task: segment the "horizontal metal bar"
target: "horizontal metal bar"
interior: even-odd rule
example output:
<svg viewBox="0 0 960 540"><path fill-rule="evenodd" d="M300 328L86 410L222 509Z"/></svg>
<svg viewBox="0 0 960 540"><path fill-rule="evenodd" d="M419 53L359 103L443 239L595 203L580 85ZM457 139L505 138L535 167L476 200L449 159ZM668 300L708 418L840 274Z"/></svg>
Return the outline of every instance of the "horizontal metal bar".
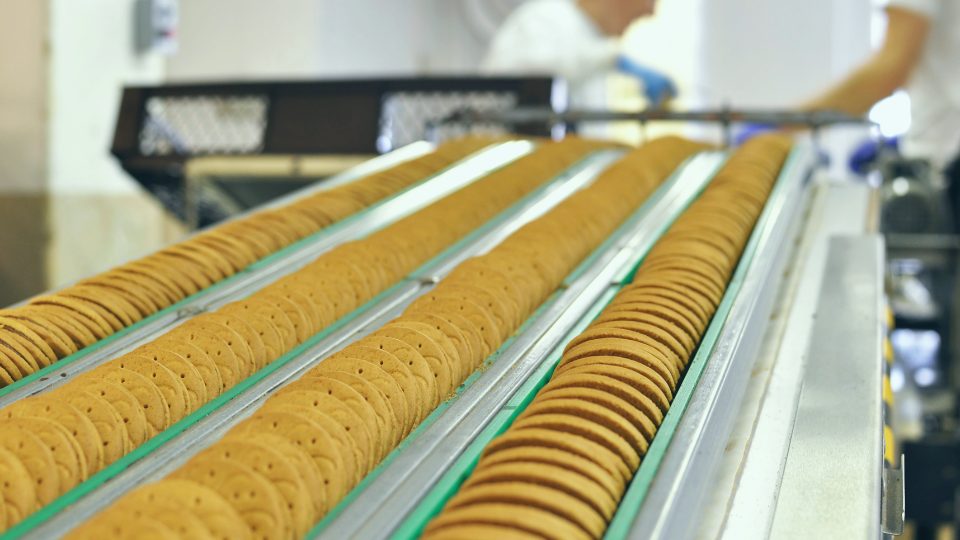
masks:
<svg viewBox="0 0 960 540"><path fill-rule="evenodd" d="M298 377L334 351L366 335L392 319L417 297L433 287L436 281L411 277L374 300L304 350L276 363L281 364L234 398L202 417L166 443L132 464L109 481L26 534L25 538L59 537L97 512L109 505L135 486L166 476L197 452L213 443L225 432L251 414L277 389ZM455 267L452 263L483 252L492 244L545 211L544 204L555 206L569 194L569 190L559 189L552 184L564 185L569 182L581 187L589 182L623 152L596 152L556 177L550 185L522 200L499 216L491 226L484 227L461 242L456 250L444 252L436 263L430 265L431 275L439 279Z"/></svg>
<svg viewBox="0 0 960 540"><path fill-rule="evenodd" d="M476 153L420 184L374 207L334 224L313 236L283 250L176 306L176 309L161 313L154 319L105 340L106 344L78 358L56 364L34 381L13 390L0 397L0 408L23 398L55 387L77 374L89 370L154 338L195 315L247 296L266 285L302 267L321 254L344 242L364 237L408 215L532 151L535 145L527 141L511 141L494 145Z"/></svg>
<svg viewBox="0 0 960 540"><path fill-rule="evenodd" d="M595 110L578 110L556 111L548 107L519 107L514 109L501 111L481 111L470 109L462 109L443 119L440 123L496 123L511 124L534 123L577 123L627 121L645 122L664 121L704 122L725 124L740 123L752 123L789 126L806 126L815 127L839 124L860 124L867 125L871 123L869 119L834 111L808 111L745 109L722 109L691 111L676 111L661 109L648 109L633 111Z"/></svg>
<svg viewBox="0 0 960 540"><path fill-rule="evenodd" d="M703 187L723 157L719 154L705 154L697 157L665 186L627 225L579 277L568 285L551 304L542 309L536 319L529 323L488 369L451 402L448 408L418 436L323 530L317 534L316 538L385 538L400 525L428 491L550 353L569 330L610 286L623 276L624 271L649 249L665 228Z"/></svg>

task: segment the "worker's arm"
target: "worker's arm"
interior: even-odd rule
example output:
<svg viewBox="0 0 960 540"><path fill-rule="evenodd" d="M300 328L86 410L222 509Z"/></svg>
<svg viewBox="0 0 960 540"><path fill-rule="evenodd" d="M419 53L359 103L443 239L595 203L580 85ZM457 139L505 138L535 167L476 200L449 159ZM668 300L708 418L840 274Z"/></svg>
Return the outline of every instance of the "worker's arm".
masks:
<svg viewBox="0 0 960 540"><path fill-rule="evenodd" d="M912 72L918 63L929 32L930 22L926 16L911 10L892 6L887 9L888 23L883 45L865 63L844 79L821 95L801 106L802 110L834 110L858 116L866 114L872 106L906 84Z"/></svg>

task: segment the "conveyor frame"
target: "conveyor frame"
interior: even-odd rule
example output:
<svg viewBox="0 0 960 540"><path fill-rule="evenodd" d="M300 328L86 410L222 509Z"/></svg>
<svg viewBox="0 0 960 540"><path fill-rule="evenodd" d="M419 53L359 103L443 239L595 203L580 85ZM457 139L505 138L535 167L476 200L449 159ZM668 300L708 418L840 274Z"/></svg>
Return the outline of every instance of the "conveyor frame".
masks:
<svg viewBox="0 0 960 540"><path fill-rule="evenodd" d="M134 451L29 518L8 533L14 537L41 538L60 536L141 482L159 479L252 412L271 392L312 366L333 349L365 335L394 317L402 308L466 258L483 252L499 242L525 223L538 217L572 193L588 184L608 165L622 154L622 149L594 152L518 202L416 271L411 276L276 361ZM459 184L430 192L430 202L463 185ZM205 305L209 310L232 300L232 295L223 295Z"/></svg>

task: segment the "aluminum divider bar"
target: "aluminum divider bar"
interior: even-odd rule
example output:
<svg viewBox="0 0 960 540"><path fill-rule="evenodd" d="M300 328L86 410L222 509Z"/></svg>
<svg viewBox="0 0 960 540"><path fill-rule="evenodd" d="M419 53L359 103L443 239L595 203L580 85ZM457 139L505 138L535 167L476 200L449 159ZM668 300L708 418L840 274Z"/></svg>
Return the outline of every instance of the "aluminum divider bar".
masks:
<svg viewBox="0 0 960 540"><path fill-rule="evenodd" d="M331 352L366 335L393 318L418 296L427 292L434 284L433 280L424 280L418 270L364 307L356 317L342 325L223 405L185 429L169 441L118 474L108 482L25 534L24 538L45 538L61 536L138 485L164 477L198 452L211 444L232 427L255 412L260 404L274 391L317 364ZM575 189L567 189L568 184L579 189L591 183L601 171L622 155L622 150L595 152L556 177L552 184L522 200L485 225L425 266L431 269L430 275L439 279L455 267L454 261L458 262L486 251L514 231L565 199Z"/></svg>
<svg viewBox="0 0 960 540"><path fill-rule="evenodd" d="M801 535L813 538L881 538L881 510L883 462L883 442L882 391L883 369L882 351L884 251L883 239L877 235L834 236L830 241L824 280L820 289L816 314L793 432L777 499L770 537L779 538Z"/></svg>
<svg viewBox="0 0 960 540"><path fill-rule="evenodd" d="M670 222L685 209L692 198L700 192L724 158L723 154L711 153L695 157L637 212L638 219L629 220L618 238L559 294L480 377L467 387L427 429L409 444L357 498L313 538L328 539L365 538L387 538L417 506L427 492L456 461L458 457L557 346L559 342L611 285L622 281L640 254L645 254Z"/></svg>
<svg viewBox="0 0 960 540"><path fill-rule="evenodd" d="M782 186L768 203L761 218L756 251L745 274L743 285L733 302L714 348L666 451L657 473L629 530L628 537L639 539L679 539L692 537L697 521L689 519L705 501L708 486L719 463L748 377L770 316L789 250L783 247L798 220L801 209L802 193L816 157L811 146L802 146L795 149L786 163L778 181Z"/></svg>
<svg viewBox="0 0 960 540"><path fill-rule="evenodd" d="M81 357L65 363L56 364L43 376L0 397L0 409L20 399L55 387L74 376L137 347L195 315L247 296L266 285L304 266L318 256L344 242L364 237L434 202L533 151L536 145L527 141L511 141L487 147L423 182L378 205L342 220L297 243L284 255L281 251L269 257L274 259L265 264L255 263L246 269L187 300L166 313L161 312L157 317Z"/></svg>

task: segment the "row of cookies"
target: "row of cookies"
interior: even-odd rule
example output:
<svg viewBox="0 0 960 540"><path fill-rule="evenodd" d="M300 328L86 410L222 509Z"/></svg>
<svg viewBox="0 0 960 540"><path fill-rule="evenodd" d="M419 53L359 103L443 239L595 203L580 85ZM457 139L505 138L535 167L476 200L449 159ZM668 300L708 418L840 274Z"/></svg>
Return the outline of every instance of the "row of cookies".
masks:
<svg viewBox="0 0 960 540"><path fill-rule="evenodd" d="M443 540L522 538L578 539L601 538L667 411L682 376L717 307L791 144L780 136L764 136L748 142L734 154L701 195L647 255L633 281L623 289L585 331L568 343L552 377L506 431L488 444L473 472L425 530L424 538Z"/></svg>
<svg viewBox="0 0 960 540"><path fill-rule="evenodd" d="M0 466L19 471L16 493L6 491L12 484L0 485L0 499L10 498L2 509L9 527L180 420L397 282L401 277L598 147L596 143L572 139L564 142L543 144L535 152L390 226L362 240L346 243L318 257L312 263L241 300L189 319L158 338L74 378L51 391L23 399L0 411Z"/></svg>
<svg viewBox="0 0 960 540"><path fill-rule="evenodd" d="M153 314L212 284L236 273L255 261L416 183L492 141L487 138L466 138L442 145L436 151L350 183L308 196L280 208L262 211L221 225L142 258L125 264L48 295L33 298L25 305L0 311L0 387L10 384Z"/></svg>
<svg viewBox="0 0 960 540"><path fill-rule="evenodd" d="M398 318L325 359L294 382L273 394L255 413L165 479L132 492L73 533L71 538L126 537L140 525L162 526L179 536L224 537L225 531L178 498L186 482L194 482L208 497L211 490L231 506L247 528L244 537L271 538L300 538L329 511L501 345L561 283L564 278L632 212L682 160L702 147L677 138L654 141L613 166L589 187L574 194L540 218L522 227L486 255L465 261L431 291L414 301ZM164 500L162 505L144 504L148 500Z"/></svg>

